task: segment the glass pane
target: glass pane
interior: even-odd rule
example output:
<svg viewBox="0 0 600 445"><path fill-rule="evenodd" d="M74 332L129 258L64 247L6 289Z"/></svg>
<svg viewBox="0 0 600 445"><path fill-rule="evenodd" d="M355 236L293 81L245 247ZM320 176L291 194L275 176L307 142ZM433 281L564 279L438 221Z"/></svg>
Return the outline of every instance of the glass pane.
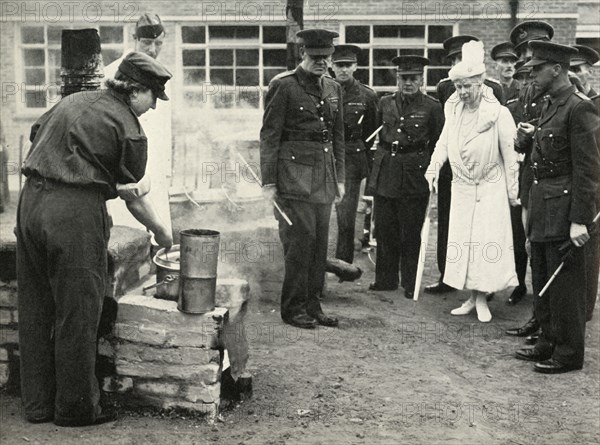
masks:
<svg viewBox="0 0 600 445"><path fill-rule="evenodd" d="M60 50L50 49L52 50L48 50L49 61L49 65L52 69L52 67L56 67L60 68L61 66L61 52Z"/></svg>
<svg viewBox="0 0 600 445"><path fill-rule="evenodd" d="M210 66L233 66L233 50L221 50L212 49L210 52Z"/></svg>
<svg viewBox="0 0 600 445"><path fill-rule="evenodd" d="M392 65L391 60L398 55L397 50L393 49L373 49L374 66L388 66Z"/></svg>
<svg viewBox="0 0 600 445"><path fill-rule="evenodd" d="M362 83L367 85L371 84L369 82L369 70L367 69L357 69L354 74L354 77Z"/></svg>
<svg viewBox="0 0 600 445"><path fill-rule="evenodd" d="M397 38L399 34L398 26L374 26L373 28L374 38Z"/></svg>
<svg viewBox="0 0 600 445"><path fill-rule="evenodd" d="M232 26L209 26L209 32L210 40L221 40L244 39L258 39L259 33L259 28L256 26L244 26L240 27Z"/></svg>
<svg viewBox="0 0 600 445"><path fill-rule="evenodd" d="M186 106L193 107L202 107L205 103L205 98L202 92L193 92L189 91L184 93L184 101Z"/></svg>
<svg viewBox="0 0 600 445"><path fill-rule="evenodd" d="M243 86L255 86L259 84L259 73L258 69L236 69L236 85Z"/></svg>
<svg viewBox="0 0 600 445"><path fill-rule="evenodd" d="M123 28L120 26L100 26L99 31L101 43L105 44L110 43L123 43Z"/></svg>
<svg viewBox="0 0 600 445"><path fill-rule="evenodd" d="M421 25L419 26L399 26L399 34L400 38L405 39L418 39L423 40L425 35L425 27Z"/></svg>
<svg viewBox="0 0 600 445"><path fill-rule="evenodd" d="M446 57L446 51L443 49L429 49L428 52L428 57L431 61L431 65L441 66L445 66L448 65L448 61Z"/></svg>
<svg viewBox="0 0 600 445"><path fill-rule="evenodd" d="M369 66L370 64L369 59L370 49L362 49L360 53L358 54L357 61L358 66Z"/></svg>
<svg viewBox="0 0 600 445"><path fill-rule="evenodd" d="M62 30L66 28L55 26L50 26L47 31L48 43L51 44L61 44L62 34Z"/></svg>
<svg viewBox="0 0 600 445"><path fill-rule="evenodd" d="M420 48L409 48L407 49L400 49L400 54L398 55L416 55L423 56L424 54L424 49Z"/></svg>
<svg viewBox="0 0 600 445"><path fill-rule="evenodd" d="M261 92L255 88L247 89L242 90L238 98L238 106L256 108L258 108L260 103L260 98Z"/></svg>
<svg viewBox="0 0 600 445"><path fill-rule="evenodd" d="M23 44L29 44L44 43L44 28L40 26L25 26L21 28L21 40Z"/></svg>
<svg viewBox="0 0 600 445"><path fill-rule="evenodd" d="M263 52L263 66L278 66L285 67L286 65L287 49L264 49Z"/></svg>
<svg viewBox="0 0 600 445"><path fill-rule="evenodd" d="M26 91L25 96L25 102L27 108L46 108L46 97L44 91Z"/></svg>
<svg viewBox="0 0 600 445"><path fill-rule="evenodd" d="M183 72L184 78L184 85L197 85L205 81L206 77L206 69L188 68L184 68Z"/></svg>
<svg viewBox="0 0 600 445"><path fill-rule="evenodd" d="M263 29L263 43L286 43L286 26L264 26Z"/></svg>
<svg viewBox="0 0 600 445"><path fill-rule="evenodd" d="M380 69L373 69L373 86L396 86L396 69L384 69L378 68Z"/></svg>
<svg viewBox="0 0 600 445"><path fill-rule="evenodd" d="M278 74L283 72L286 71L285 68L278 68L274 69L264 69L263 76L264 76L263 83L264 86L268 86L269 82Z"/></svg>
<svg viewBox="0 0 600 445"><path fill-rule="evenodd" d="M45 82L45 68L26 68L25 71L25 83L29 85L43 85Z"/></svg>
<svg viewBox="0 0 600 445"><path fill-rule="evenodd" d="M430 86L434 86L438 84L440 80L446 78L448 74L448 70L444 69L428 69L427 72L427 85Z"/></svg>
<svg viewBox="0 0 600 445"><path fill-rule="evenodd" d="M205 50L182 50L182 62L183 66L205 66Z"/></svg>
<svg viewBox="0 0 600 445"><path fill-rule="evenodd" d="M24 65L28 67L37 66L45 66L45 55L43 49L26 49L23 50L24 56Z"/></svg>
<svg viewBox="0 0 600 445"><path fill-rule="evenodd" d="M181 31L182 29L182 43L205 43L206 39L205 38L205 26L182 26Z"/></svg>
<svg viewBox="0 0 600 445"><path fill-rule="evenodd" d="M210 69L210 75L211 83L221 85L234 85L233 80L233 69Z"/></svg>
<svg viewBox="0 0 600 445"><path fill-rule="evenodd" d="M61 82L60 71L61 71L60 68L58 69L50 70L50 80L49 78L50 83L53 83L58 84Z"/></svg>
<svg viewBox="0 0 600 445"><path fill-rule="evenodd" d="M237 49L236 52L236 66L258 66L259 53L258 49L254 50L241 50Z"/></svg>
<svg viewBox="0 0 600 445"><path fill-rule="evenodd" d="M114 49L103 49L102 52L104 66L106 66L118 59L122 55L122 51Z"/></svg>
<svg viewBox="0 0 600 445"><path fill-rule="evenodd" d="M346 43L369 43L370 39L370 31L369 26L346 26Z"/></svg>
<svg viewBox="0 0 600 445"><path fill-rule="evenodd" d="M236 38L239 39L258 39L259 35L259 27L257 26L242 26L244 27L240 27L236 28Z"/></svg>
<svg viewBox="0 0 600 445"><path fill-rule="evenodd" d="M235 95L233 94L218 94L214 96L213 95L213 99L214 107L217 108L221 109L224 108L233 108L233 107L235 100Z"/></svg>
<svg viewBox="0 0 600 445"><path fill-rule="evenodd" d="M428 39L429 43L443 43L443 41L452 36L452 26L439 26L429 26L428 35Z"/></svg>

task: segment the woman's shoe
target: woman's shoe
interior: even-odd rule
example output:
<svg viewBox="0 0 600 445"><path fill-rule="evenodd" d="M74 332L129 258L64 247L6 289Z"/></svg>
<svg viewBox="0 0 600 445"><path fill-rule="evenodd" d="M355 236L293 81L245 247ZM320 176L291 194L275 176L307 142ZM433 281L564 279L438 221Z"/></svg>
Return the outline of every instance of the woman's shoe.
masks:
<svg viewBox="0 0 600 445"><path fill-rule="evenodd" d="M475 301L472 297L470 299L466 301L458 308L454 309L450 312L452 316L453 315L466 315L472 312L475 307Z"/></svg>
<svg viewBox="0 0 600 445"><path fill-rule="evenodd" d="M487 304L487 299L485 294L478 296L475 304L478 317L480 322L491 322L492 316Z"/></svg>

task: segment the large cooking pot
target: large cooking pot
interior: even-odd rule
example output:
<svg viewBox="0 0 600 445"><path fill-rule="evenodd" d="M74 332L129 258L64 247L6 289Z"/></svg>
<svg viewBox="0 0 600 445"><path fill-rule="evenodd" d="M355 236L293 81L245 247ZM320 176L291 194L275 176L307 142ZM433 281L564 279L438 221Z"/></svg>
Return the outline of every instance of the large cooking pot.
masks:
<svg viewBox="0 0 600 445"><path fill-rule="evenodd" d="M180 261L180 245L177 244L172 246L170 250L166 253L164 248L160 249L153 258L153 262L157 267L157 281L154 285L144 288L145 291L151 288L156 288L155 297L166 300L177 301L179 293Z"/></svg>

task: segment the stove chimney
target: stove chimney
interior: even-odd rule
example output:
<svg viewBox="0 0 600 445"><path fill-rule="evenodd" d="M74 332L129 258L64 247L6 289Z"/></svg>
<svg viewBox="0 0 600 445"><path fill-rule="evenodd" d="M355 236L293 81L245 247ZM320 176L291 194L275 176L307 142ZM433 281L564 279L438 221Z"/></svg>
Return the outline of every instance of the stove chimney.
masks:
<svg viewBox="0 0 600 445"><path fill-rule="evenodd" d="M61 95L63 98L76 92L96 90L100 88L101 80L104 76L103 71L103 63L101 51L100 38L97 29L79 29L75 30L62 30L61 65Z"/></svg>

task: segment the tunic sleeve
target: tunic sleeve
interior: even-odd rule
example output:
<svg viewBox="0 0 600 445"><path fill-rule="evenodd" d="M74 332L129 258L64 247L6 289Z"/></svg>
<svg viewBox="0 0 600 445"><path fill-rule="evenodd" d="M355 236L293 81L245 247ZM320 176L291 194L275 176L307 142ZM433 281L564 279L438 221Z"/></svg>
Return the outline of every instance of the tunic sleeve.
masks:
<svg viewBox="0 0 600 445"><path fill-rule="evenodd" d="M514 139L516 135L516 127L513 119L510 113L506 107L502 106L500 112L497 124L498 126L498 143L506 177L506 186L509 199L517 199L518 195L519 173L519 165L517 155L514 149Z"/></svg>
<svg viewBox="0 0 600 445"><path fill-rule="evenodd" d="M124 140L116 178L116 182L122 184L135 183L141 180L145 173L147 158L147 138L143 136L135 138L127 138Z"/></svg>

